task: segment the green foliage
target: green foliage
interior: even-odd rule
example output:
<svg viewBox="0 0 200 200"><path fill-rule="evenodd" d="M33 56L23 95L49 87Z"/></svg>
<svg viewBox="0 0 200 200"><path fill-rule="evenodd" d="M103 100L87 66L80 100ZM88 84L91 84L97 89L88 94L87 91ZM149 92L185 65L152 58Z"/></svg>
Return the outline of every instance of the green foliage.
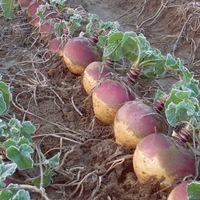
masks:
<svg viewBox="0 0 200 200"><path fill-rule="evenodd" d="M58 153L49 159L45 159L44 164L47 165L52 168L58 166L60 161L60 153Z"/></svg>
<svg viewBox="0 0 200 200"><path fill-rule="evenodd" d="M66 4L67 0L50 0L50 5L52 5L56 7L60 10L63 10L66 6Z"/></svg>
<svg viewBox="0 0 200 200"><path fill-rule="evenodd" d="M175 127L178 124L182 122L188 122L191 120L193 121L193 125L196 126L200 122L199 117L200 117L199 102L197 98L199 94L199 81L195 80L194 77L193 73L191 72L185 67L181 63L179 66L174 68L179 71L180 77L180 81L176 82L172 87L171 91L165 103L165 112L167 120L171 126Z"/></svg>
<svg viewBox="0 0 200 200"><path fill-rule="evenodd" d="M189 184L188 184L187 188L188 196L188 200L199 200L200 196L200 182L196 181L193 182Z"/></svg>
<svg viewBox="0 0 200 200"><path fill-rule="evenodd" d="M0 199L7 200L30 200L30 197L29 192L24 190L25 189L20 189L20 187L18 185L14 184L10 184L7 188L7 190L2 190L0 193Z"/></svg>
<svg viewBox="0 0 200 200"><path fill-rule="evenodd" d="M41 179L43 179L42 185L43 183L42 187L45 188L51 183L52 177L56 174L51 170L55 167L59 165L60 159L60 153L58 153L49 159L48 159L44 156L40 150L37 150L41 153L39 153L41 157L41 163L39 163L39 165L43 165L45 170L44 171L43 173L33 179L33 184L39 188L41 183Z"/></svg>
<svg viewBox="0 0 200 200"><path fill-rule="evenodd" d="M133 64L133 66L138 68L140 69L143 76L150 78L155 78L163 76L167 68L167 57L163 56L159 50L151 48L149 43L146 39L146 37L142 34L137 35L136 33L131 31L130 32L112 31L109 34L103 37L99 37L99 42L100 46L104 47L103 57L108 58L108 57L112 60L116 61L124 58L128 58Z"/></svg>
<svg viewBox="0 0 200 200"><path fill-rule="evenodd" d="M101 36L106 38L108 36L105 36L111 32L115 32L118 31L120 26L118 22L104 21L99 19L99 17L95 14L88 13L88 21L89 21L87 25L86 26L86 34L87 32L90 36L91 35L95 33L99 34Z"/></svg>
<svg viewBox="0 0 200 200"><path fill-rule="evenodd" d="M195 79L194 80L194 76L193 72L190 72L186 67L182 66L181 65L180 70L182 74L182 76L180 76L180 81L178 81L178 82L174 84L174 87L178 88L184 91L189 91L191 93L191 97L196 97L200 94L199 87L199 81Z"/></svg>
<svg viewBox="0 0 200 200"><path fill-rule="evenodd" d="M7 111L8 110L11 98L10 88L2 81L0 81L0 115L5 114Z"/></svg>
<svg viewBox="0 0 200 200"><path fill-rule="evenodd" d="M14 163L5 163L1 160L3 159L0 159L0 188L6 187L5 186L4 180L5 181L7 177L11 176L16 171L17 165Z"/></svg>
<svg viewBox="0 0 200 200"><path fill-rule="evenodd" d="M21 169L25 169L32 168L34 163L33 159L31 157L31 153L33 153L34 152L32 148L32 147L29 146L29 142L28 144L22 143L24 144L20 144L19 145L20 141L16 143L16 142L10 139L3 144L4 147L7 146L6 151L6 157L11 160L15 163L17 164L18 169L23 170ZM23 141L23 138L22 139Z"/></svg>
<svg viewBox="0 0 200 200"><path fill-rule="evenodd" d="M167 54L166 65L167 66L169 70L173 70L173 72L178 71L179 71L181 66L183 66L183 61L182 60L178 58L179 59L175 59L171 54Z"/></svg>
<svg viewBox="0 0 200 200"><path fill-rule="evenodd" d="M83 20L81 15L75 13L71 16L70 16L69 20L68 25L70 32L73 32L77 30L81 25L82 20Z"/></svg>
<svg viewBox="0 0 200 200"><path fill-rule="evenodd" d="M99 17L95 14L88 13L88 19L89 21L87 25L86 26L86 33L90 34L90 35L95 33L95 29L94 31L96 25L99 20Z"/></svg>
<svg viewBox="0 0 200 200"><path fill-rule="evenodd" d="M5 150L5 154L6 158L10 160L9 163L5 163L0 159L0 188L2 189L0 192L0 199L26 200L30 200L30 196L28 192L23 189L21 189L19 185L10 184L4 191L6 185L5 183L7 176L12 176L16 169L23 170L32 168L37 165L34 161L31 156L34 152L34 144L32 140L31 136L36 130L35 126L29 121L25 121L21 122L21 121L15 118L10 118L8 121L8 117L0 119L0 135L3 140L1 145ZM48 159L44 156L42 152L39 153L42 158L42 162L38 164L41 165L45 169L44 173L32 179L34 184L41 187L41 180L43 180L42 187L47 187L51 182L52 178L55 174L52 169L59 164L60 160L60 153L59 153L52 157ZM11 97L10 88L2 81L0 81L0 117L2 117L6 114L9 109L9 106ZM40 178L43 177L43 179Z"/></svg>
<svg viewBox="0 0 200 200"><path fill-rule="evenodd" d="M53 181L51 180L52 178L55 174L50 168L46 168L42 175L41 175L37 177L36 176L33 180L33 184L39 188L40 186L41 180L41 176L43 177L42 187L45 188L50 185L50 183Z"/></svg>
<svg viewBox="0 0 200 200"><path fill-rule="evenodd" d="M54 29L56 37L61 37L63 33L63 31L66 27L67 29L67 25L65 21L63 20L60 21L55 23L54 25Z"/></svg>
<svg viewBox="0 0 200 200"><path fill-rule="evenodd" d="M9 19L13 19L15 17L13 13L15 7L14 0L1 0L0 3L1 8L3 12L3 16Z"/></svg>
<svg viewBox="0 0 200 200"><path fill-rule="evenodd" d="M13 175L16 170L17 166L15 163L4 163L0 158L0 189L1 187L0 195L0 199L7 200L30 200L30 196L28 192L23 189L20 189L18 185L17 186L19 189L16 190L16 185L12 184L9 184L6 190L3 190L3 189L5 186L5 182L8 177ZM13 186L15 186L15 190L14 188Z"/></svg>
<svg viewBox="0 0 200 200"><path fill-rule="evenodd" d="M166 101L165 106L165 113L169 124L174 127L180 123L183 122L189 122L192 118L195 119L198 114L199 110L199 103L197 99L191 96L191 92L189 91L181 90L174 88L171 91L169 96Z"/></svg>

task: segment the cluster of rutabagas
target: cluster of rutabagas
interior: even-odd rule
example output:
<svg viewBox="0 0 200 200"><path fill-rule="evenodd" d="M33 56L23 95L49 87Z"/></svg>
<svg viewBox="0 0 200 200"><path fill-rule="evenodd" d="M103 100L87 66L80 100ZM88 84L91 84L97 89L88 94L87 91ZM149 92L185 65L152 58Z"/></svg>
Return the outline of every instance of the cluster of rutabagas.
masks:
<svg viewBox="0 0 200 200"><path fill-rule="evenodd" d="M140 74L147 77L152 78L162 77L167 68L173 69L176 64L179 68L180 61L177 62L169 56L163 56L158 50L151 48L149 43L143 35L138 35L132 32L128 32L124 33L118 30L108 27L107 31L103 31L98 27L97 31L89 36L81 36L73 37L63 43L61 40L62 35L68 33L70 24L66 22L62 24L59 37L56 37L55 30L55 23L64 22L63 14L57 10L55 6L51 6L50 1L23 0L19 0L19 3L26 11L31 20L32 26L37 27L42 38L49 38L49 49L60 54L66 66L73 74L81 75L83 86L87 94L91 95L94 113L97 119L106 124L114 124L114 129L115 139L117 143L131 149L135 149L133 156L133 167L140 183L144 183L148 182L149 178L153 176L161 181L161 187L170 186L190 175L194 177L196 172L194 153L178 143L171 136L165 135L168 131L168 125L163 115L159 112L163 107L165 103L162 101L155 102L154 106L145 103L132 89L135 82ZM120 62L123 58L127 59L131 62L131 67L116 67L116 61ZM175 139L180 139L181 134L177 134ZM173 200L173 194L168 199ZM46 5L45 9L40 8Z"/></svg>

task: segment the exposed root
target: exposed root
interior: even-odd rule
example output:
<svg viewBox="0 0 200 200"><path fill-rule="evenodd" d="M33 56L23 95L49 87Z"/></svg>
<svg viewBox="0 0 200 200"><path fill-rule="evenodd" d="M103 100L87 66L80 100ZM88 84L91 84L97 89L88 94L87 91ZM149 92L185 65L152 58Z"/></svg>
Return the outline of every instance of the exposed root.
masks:
<svg viewBox="0 0 200 200"><path fill-rule="evenodd" d="M150 17L142 22L138 25L136 23L137 30L141 28L145 24L150 21L150 23L145 26L151 26L159 17L162 12L166 7L169 2L169 0L168 0L165 2L162 0L161 5L155 14L151 17Z"/></svg>

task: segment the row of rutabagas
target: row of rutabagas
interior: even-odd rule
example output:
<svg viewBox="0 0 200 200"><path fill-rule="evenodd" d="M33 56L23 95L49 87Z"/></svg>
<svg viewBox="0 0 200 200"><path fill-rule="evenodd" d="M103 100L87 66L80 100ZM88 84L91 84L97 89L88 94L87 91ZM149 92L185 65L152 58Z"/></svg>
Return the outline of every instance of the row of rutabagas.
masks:
<svg viewBox="0 0 200 200"><path fill-rule="evenodd" d="M160 51L151 47L149 43L143 35L132 32L121 32L117 23L105 22L98 19L96 15L87 15L87 25L81 24L81 16L79 12L76 27L81 29L79 36L73 37L74 25L72 19L76 16L78 12L71 8L65 9L65 5L60 10L54 1L18 0L19 4L27 13L31 20L32 25L37 28L42 38L46 38L50 41L48 44L51 51L59 53L62 57L67 68L74 74L82 76L83 89L91 96L95 117L102 122L106 124L113 124L115 140L119 144L127 148L135 149L133 156L133 167L140 183L147 183L150 177L154 177L160 181L161 188L168 187L172 188L187 177L192 177L187 183L193 180L197 173L196 159L194 151L196 142L190 131L193 130L193 135L198 132L195 128L199 122L199 104L197 98L199 94L198 81L193 78L193 74L183 66L183 62L179 59L173 58L170 54L163 56ZM153 79L162 77L169 69L179 76L180 80L172 86L171 92L167 95L162 91L155 102L148 103L134 92L134 85L137 81L138 76ZM185 126L175 134L167 134L169 126L175 129L180 123ZM186 191L185 196L181 196L175 199L171 193L168 200L183 200L187 195ZM67 40L63 41L63 35L68 35ZM67 20L65 13L67 9ZM122 62L126 60L126 65ZM188 144L192 148L188 149ZM182 187L185 191L187 187Z"/></svg>

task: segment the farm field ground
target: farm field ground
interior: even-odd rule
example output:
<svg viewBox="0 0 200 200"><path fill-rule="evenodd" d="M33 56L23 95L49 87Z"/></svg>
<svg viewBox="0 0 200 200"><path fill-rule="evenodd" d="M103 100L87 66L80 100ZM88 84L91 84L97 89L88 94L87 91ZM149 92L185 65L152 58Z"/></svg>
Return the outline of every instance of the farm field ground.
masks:
<svg viewBox="0 0 200 200"><path fill-rule="evenodd" d="M37 33L33 31L28 19L19 9L14 20L10 20L0 17L0 69L4 81L10 85L13 96L11 111L20 119L30 120L36 126L37 130L33 137L34 142L40 147L47 157L61 151L61 165L56 170L51 184L47 189L47 196L52 200L74 200L78 199L85 200L167 200L168 191L159 191L157 182L153 179L147 184L143 185L138 182L132 166L132 158L133 150L123 148L114 142L113 125L106 125L95 119L91 104L91 99L84 90L81 83L83 77L74 75L66 68L61 58L57 55L52 55L47 49L44 42L39 40ZM159 49L165 55L169 53L184 60L187 67L195 73L195 78L199 80L200 74L200 20L200 2L196 1L178 0L146 0L142 1L130 0L70 0L69 7L80 7L87 12L96 14L105 21L118 21L123 31L133 31L144 34L152 46ZM142 88L141 93L144 97L159 87L168 90L175 79L170 73L163 78L155 81L152 88L148 88L148 81L141 81L137 87ZM22 182L28 178L37 175L38 171L34 169L21 172L16 175L16 181ZM32 199L42 199L38 194L32 193Z"/></svg>

